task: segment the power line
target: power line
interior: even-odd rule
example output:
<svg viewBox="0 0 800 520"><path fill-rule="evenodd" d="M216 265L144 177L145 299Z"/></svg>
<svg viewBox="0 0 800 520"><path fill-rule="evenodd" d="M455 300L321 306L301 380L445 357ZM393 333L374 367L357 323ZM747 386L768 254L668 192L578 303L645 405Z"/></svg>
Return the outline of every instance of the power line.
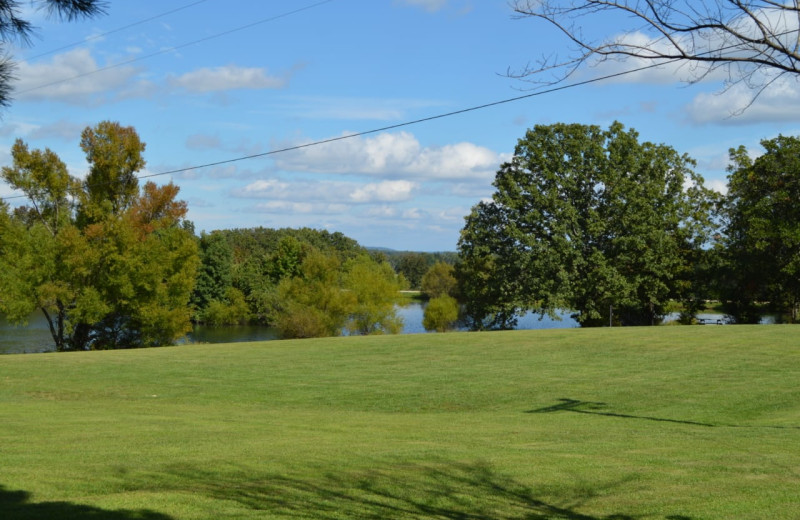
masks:
<svg viewBox="0 0 800 520"><path fill-rule="evenodd" d="M340 136L272 150L266 152L237 157L230 159L139 176L136 179L144 179L168 175L239 162L326 144L405 127L476 111L573 88L610 79L680 61L680 58L636 68L582 81L559 86L527 94L444 113L404 122ZM20 198L27 198L26 194L1 198L0 199L5 201ZM107 183L98 183L98 187Z"/></svg>
<svg viewBox="0 0 800 520"><path fill-rule="evenodd" d="M565 90L615 78L683 61L683 58L674 58L669 60L661 61L632 69L555 87L505 99L404 122L340 136L272 150L266 152L241 156L230 159L208 163L140 176L136 179L144 179L173 174L239 162L322 145L418 124L463 114ZM1 198L0 201L4 201L21 198L27 198L26 194ZM707 53L722 51L737 47L737 45L729 45ZM778 34L780 36L799 31L793 30ZM326 0L316 6L333 0ZM313 7L309 6L300 10ZM96 184L102 185L107 183Z"/></svg>
<svg viewBox="0 0 800 520"><path fill-rule="evenodd" d="M91 71L55 81L15 92L15 94L21 94L30 92L89 76L144 60L215 39L259 25L270 22L296 14L335 1L333 0L322 0L322 1L280 14L253 22L202 38L179 45L163 49L150 54L144 55Z"/></svg>
<svg viewBox="0 0 800 520"><path fill-rule="evenodd" d="M103 33L94 35L78 41L38 54L27 59L26 61L30 61L70 48L95 40L103 38L107 36L157 19L186 9L207 1L208 0L199 0L161 13L132 23Z"/></svg>

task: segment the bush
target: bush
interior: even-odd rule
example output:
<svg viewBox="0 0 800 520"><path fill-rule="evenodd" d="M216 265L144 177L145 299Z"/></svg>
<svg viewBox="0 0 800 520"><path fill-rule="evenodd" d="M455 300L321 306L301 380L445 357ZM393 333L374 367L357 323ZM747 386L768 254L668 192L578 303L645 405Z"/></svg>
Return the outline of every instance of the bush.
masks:
<svg viewBox="0 0 800 520"><path fill-rule="evenodd" d="M430 300L425 310L423 320L423 325L426 330L434 330L438 332L444 332L448 330L452 330L458 318L459 310L457 301L454 298L444 295Z"/></svg>

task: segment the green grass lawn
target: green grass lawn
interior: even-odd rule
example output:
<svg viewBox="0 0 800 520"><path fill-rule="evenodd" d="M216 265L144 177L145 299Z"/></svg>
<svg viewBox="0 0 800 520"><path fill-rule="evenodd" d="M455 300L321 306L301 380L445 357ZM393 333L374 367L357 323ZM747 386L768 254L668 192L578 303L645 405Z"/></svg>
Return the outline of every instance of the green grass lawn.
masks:
<svg viewBox="0 0 800 520"><path fill-rule="evenodd" d="M13 520L41 518L133 520L281 518L362 519L404 518L536 520L547 519L609 520L800 519L800 329L792 326L727 326L528 331L374 337L190 346L146 350L0 356L0 519Z"/></svg>

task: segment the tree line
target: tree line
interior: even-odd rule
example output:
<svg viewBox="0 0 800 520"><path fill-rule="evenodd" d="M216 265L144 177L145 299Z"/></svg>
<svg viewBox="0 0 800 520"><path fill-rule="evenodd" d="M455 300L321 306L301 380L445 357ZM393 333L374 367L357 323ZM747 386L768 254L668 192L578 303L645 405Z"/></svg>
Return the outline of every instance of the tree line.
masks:
<svg viewBox="0 0 800 520"><path fill-rule="evenodd" d="M11 150L12 164L1 169L2 179L28 197L28 205L12 209L0 201L0 312L13 322L22 323L37 309L45 314L57 351L156 346L174 343L196 322L214 324L258 323L273 326L285 338L398 332L403 326L395 311L399 290L410 287L420 289L429 299L424 318L425 329L443 331L461 323L472 329L511 328L523 313L553 314L569 308L581 326L658 324L678 301L683 322L690 323L708 299L719 300L733 323L755 323L766 310L797 321L800 300L800 139L782 136L762 141L763 154L754 159L745 147L730 150L729 184L726 196L706 189L692 159L666 145L640 141L636 131L614 122L608 129L580 124L539 125L529 130L516 146L514 156L497 171L492 199L478 203L466 218L456 253L422 253L369 250L341 233L307 229L238 229L196 234L176 185L140 184L136 174L144 168L144 144L133 128L107 121L83 130L80 143L90 169L84 180L74 178L54 151L32 149L18 139Z"/></svg>
<svg viewBox="0 0 800 520"><path fill-rule="evenodd" d="M800 138L782 136L762 141L763 154L754 160L745 146L730 150L728 194L722 195L705 188L702 177L694 171L695 161L666 145L640 141L637 132L616 122L607 129L579 124L537 125L518 141L513 158L497 171L492 199L472 207L459 241L459 262L456 267L466 323L473 329L513 327L520 315L529 311L553 315L557 309L570 309L581 326L658 324L668 312L671 301L682 303L681 321L690 323L708 299L719 300L732 323L757 323L767 310L797 321L800 302Z"/></svg>
<svg viewBox="0 0 800 520"><path fill-rule="evenodd" d="M192 296L195 321L216 325L252 322L276 327L282 337L310 337L336 335L343 329L355 334L393 333L399 331L402 325L394 310L399 291L405 286L403 280L380 255L372 253L341 233L307 229L279 229L256 228L212 231L199 237L200 263L196 286Z"/></svg>
<svg viewBox="0 0 800 520"><path fill-rule="evenodd" d="M179 188L171 183L159 187L150 181L141 186L136 174L144 168L144 145L134 128L107 121L83 130L80 144L90 168L84 181L70 175L64 162L52 151L31 149L20 139L12 146L12 164L1 169L2 179L25 195L29 204L15 209L0 201L0 311L10 322L23 323L38 309L46 318L57 351L159 346L173 343L191 330L192 321L219 324L254 322L275 326L283 338L335 335L345 330L352 334L397 333L401 326L394 304L404 283L382 256L373 254L342 234L308 229L259 229L217 231L196 237L192 223L186 219L187 203L177 200Z"/></svg>

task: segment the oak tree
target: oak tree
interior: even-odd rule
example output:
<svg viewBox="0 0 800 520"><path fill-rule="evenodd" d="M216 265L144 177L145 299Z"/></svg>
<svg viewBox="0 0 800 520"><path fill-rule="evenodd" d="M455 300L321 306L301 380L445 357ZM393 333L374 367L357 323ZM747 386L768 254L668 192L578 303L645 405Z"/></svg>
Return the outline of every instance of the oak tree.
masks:
<svg viewBox="0 0 800 520"><path fill-rule="evenodd" d="M765 153L753 160L744 146L730 150L729 187L726 201L724 239L726 264L728 269L723 277L725 299L730 302L729 313L738 322L759 322L760 316L755 304L759 302L769 302L775 311L787 313L792 321L797 321L800 316L800 206L796 203L800 197L800 138L781 136L760 142Z"/></svg>
<svg viewBox="0 0 800 520"><path fill-rule="evenodd" d="M637 133L616 122L607 131L595 126L559 124L533 127L517 144L513 158L501 166L494 182L496 190L491 201L478 204L469 215L459 241L460 262L458 274L468 319L472 328L501 328L513 326L519 314L528 310L555 315L557 309L572 309L576 320L585 326L616 322L628 324L654 324L665 314L669 299L680 295L680 281L689 267L690 253L704 244L709 206L701 178L693 172L691 159L667 146L639 141Z"/></svg>

